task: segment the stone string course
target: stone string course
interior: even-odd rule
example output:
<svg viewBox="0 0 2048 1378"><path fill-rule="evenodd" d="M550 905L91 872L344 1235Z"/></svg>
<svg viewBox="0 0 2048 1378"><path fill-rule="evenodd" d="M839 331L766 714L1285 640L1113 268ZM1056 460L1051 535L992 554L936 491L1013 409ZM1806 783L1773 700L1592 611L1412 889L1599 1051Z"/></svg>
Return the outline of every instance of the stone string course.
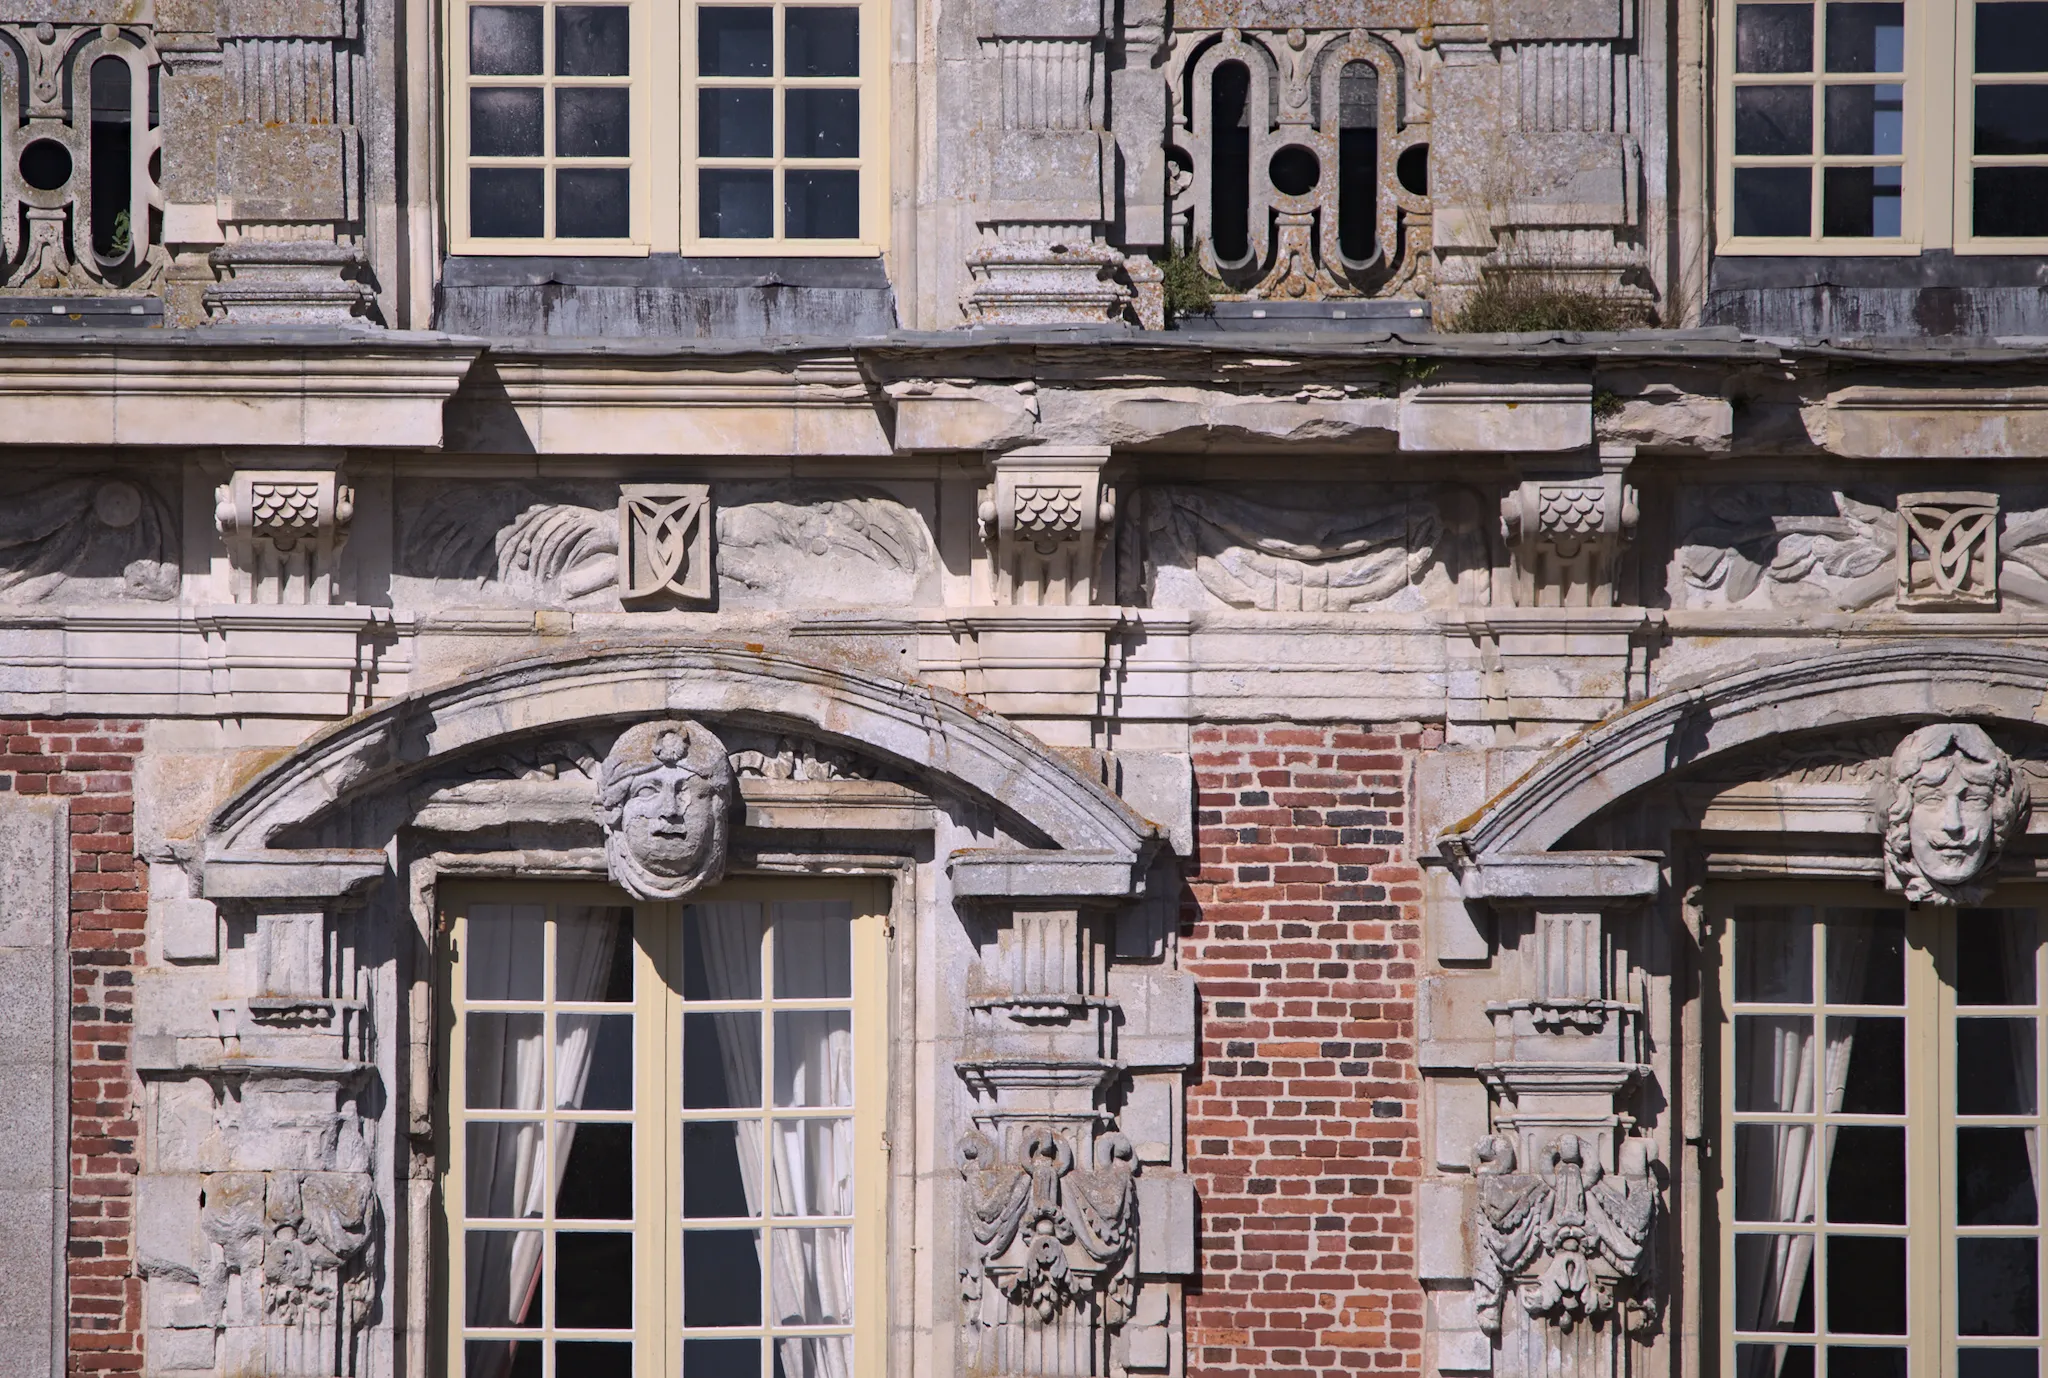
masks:
<svg viewBox="0 0 2048 1378"><path fill-rule="evenodd" d="M134 1273L132 1201L138 1162L137 1090L131 1059L133 971L142 959L147 903L147 871L134 853L132 767L143 746L140 722L81 719L0 720L0 791L67 798L71 830L70 931L72 982L71 1015L69 1258L70 1373L77 1375L138 1372L141 1368L141 1281Z"/></svg>
<svg viewBox="0 0 2048 1378"><path fill-rule="evenodd" d="M1187 1298L1188 1372L1201 1378L1303 1378L1364 1373L1419 1373L1425 1301L1416 1280L1414 1185L1421 1168L1416 1037L1417 972L1423 956L1420 874L1407 846L1413 756L1442 744L1438 729L1263 725L1198 727L1193 736L1198 802L1198 856L1182 933L1182 963L1201 985L1203 1061L1187 1100L1188 1161L1202 1197L1202 1274Z"/></svg>

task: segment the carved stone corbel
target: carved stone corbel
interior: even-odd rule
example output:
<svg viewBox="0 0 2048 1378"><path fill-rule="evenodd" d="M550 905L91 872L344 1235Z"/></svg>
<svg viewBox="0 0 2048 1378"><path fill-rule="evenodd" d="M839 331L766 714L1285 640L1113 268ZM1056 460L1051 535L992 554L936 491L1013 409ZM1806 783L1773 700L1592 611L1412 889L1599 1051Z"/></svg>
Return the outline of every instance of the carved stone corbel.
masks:
<svg viewBox="0 0 2048 1378"><path fill-rule="evenodd" d="M1103 485L1102 470L1109 457L1109 447L1035 446L1000 456L993 461L993 484L979 512L994 557L996 601L1011 604L1085 606L1093 603L1100 534L1109 528L1115 517L1114 495Z"/></svg>
<svg viewBox="0 0 2048 1378"><path fill-rule="evenodd" d="M251 604L326 605L339 601L338 564L354 511L354 490L341 482L336 470L242 469L217 489L216 522L225 542L234 575L234 602Z"/></svg>
<svg viewBox="0 0 2048 1378"><path fill-rule="evenodd" d="M1533 607L1612 607L1617 603L1615 585L1620 556L1634 538L1638 521L1637 494L1623 476L1635 453L1632 446L1602 446L1599 474L1542 471L1529 475L1503 499L1501 529L1515 566L1515 605Z"/></svg>

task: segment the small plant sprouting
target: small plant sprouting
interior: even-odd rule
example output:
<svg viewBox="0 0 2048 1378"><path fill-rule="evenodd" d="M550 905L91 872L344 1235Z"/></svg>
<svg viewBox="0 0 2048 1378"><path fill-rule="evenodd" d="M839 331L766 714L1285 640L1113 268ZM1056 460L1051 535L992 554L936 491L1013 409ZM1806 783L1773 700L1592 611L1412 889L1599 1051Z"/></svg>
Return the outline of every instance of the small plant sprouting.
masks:
<svg viewBox="0 0 2048 1378"><path fill-rule="evenodd" d="M127 256L132 248L132 224L129 210L123 209L116 214L109 244L109 253L111 257L120 258Z"/></svg>
<svg viewBox="0 0 2048 1378"><path fill-rule="evenodd" d="M1226 287L1223 282L1208 273L1201 265L1198 240L1196 247L1187 251L1174 246L1162 266L1165 304L1170 317L1211 314L1214 307L1214 294Z"/></svg>

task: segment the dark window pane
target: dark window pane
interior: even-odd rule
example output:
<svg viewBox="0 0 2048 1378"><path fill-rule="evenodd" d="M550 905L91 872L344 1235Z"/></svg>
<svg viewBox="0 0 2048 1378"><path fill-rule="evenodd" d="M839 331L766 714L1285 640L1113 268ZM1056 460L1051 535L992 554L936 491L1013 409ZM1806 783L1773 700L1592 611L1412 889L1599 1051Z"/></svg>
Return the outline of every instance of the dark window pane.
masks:
<svg viewBox="0 0 2048 1378"><path fill-rule="evenodd" d="M589 1110L631 1110L633 1103L633 1016L558 1014L556 1024L558 1053L556 1087L558 1108Z"/></svg>
<svg viewBox="0 0 2048 1378"><path fill-rule="evenodd" d="M578 1233L562 1231L554 1237L555 1326L574 1329L630 1329L633 1324L633 1237L631 1233Z"/></svg>
<svg viewBox="0 0 2048 1378"><path fill-rule="evenodd" d="M1735 923L1736 997L1737 1002L1806 1003L1813 999L1812 959L1815 927L1812 909L1757 906L1738 909Z"/></svg>
<svg viewBox="0 0 2048 1378"><path fill-rule="evenodd" d="M1736 1296L1751 1310L1736 1317L1736 1328L1747 1331L1813 1333L1812 1283L1814 1235L1741 1235L1735 1239Z"/></svg>
<svg viewBox="0 0 2048 1378"><path fill-rule="evenodd" d="M1962 1238L1957 1240L1958 1332L1963 1335L2032 1336L2038 1333L2038 1248L2035 1239Z"/></svg>
<svg viewBox="0 0 2048 1378"><path fill-rule="evenodd" d="M559 1219L630 1220L633 1216L632 1188L633 1184L632 1125L619 1123L558 1125L557 1155L566 1155L557 1194L556 1215Z"/></svg>
<svg viewBox="0 0 2048 1378"><path fill-rule="evenodd" d="M472 1001L541 999L547 931L544 908L536 905L476 905L470 910L465 927L466 996Z"/></svg>
<svg viewBox="0 0 2048 1378"><path fill-rule="evenodd" d="M1991 237L2048 236L2048 167L1977 167L1973 173L1972 211L1974 235Z"/></svg>
<svg viewBox="0 0 2048 1378"><path fill-rule="evenodd" d="M699 9L699 74L704 76L763 77L773 76L773 42L772 9L765 7L733 7L711 6Z"/></svg>
<svg viewBox="0 0 2048 1378"><path fill-rule="evenodd" d="M1956 1020L1957 1072L1956 1112L1967 1115L2032 1114L2036 1102L2035 1027L2031 1019L1964 1018Z"/></svg>
<svg viewBox="0 0 2048 1378"><path fill-rule="evenodd" d="M1904 1238L1883 1238L1832 1236L1826 1240L1829 1274L1827 1327L1832 1333L1892 1335L1906 1333L1907 1299L1907 1265L1906 1242Z"/></svg>
<svg viewBox="0 0 2048 1378"><path fill-rule="evenodd" d="M1824 151L1831 155L1896 155L1903 151L1903 87L1899 85L1831 86L1825 92L1826 117Z"/></svg>
<svg viewBox="0 0 2048 1378"><path fill-rule="evenodd" d="M1811 175L1806 168L1737 168L1733 179L1735 235L1742 236L1782 236L1805 237L1811 233Z"/></svg>
<svg viewBox="0 0 2048 1378"><path fill-rule="evenodd" d="M514 1258L539 1258L542 1248L542 1235L536 1231L470 1231L464 1235L466 1281L463 1313L465 1324L475 1327L539 1327L542 1308L538 1288L523 1287L514 1295Z"/></svg>
<svg viewBox="0 0 2048 1378"><path fill-rule="evenodd" d="M2048 4L2040 0L2024 0L2020 3L1978 3L1975 7L1975 70L1980 73L2033 72L2048 71Z"/></svg>
<svg viewBox="0 0 2048 1378"><path fill-rule="evenodd" d="M1896 3L1830 3L1826 8L1826 67L1829 72L1899 72L1904 70L1903 18L1904 5Z"/></svg>
<svg viewBox="0 0 2048 1378"><path fill-rule="evenodd" d="M761 905L752 901L729 904L686 907L684 928L683 995L685 1000L757 1000L764 996L760 961L745 959L744 953L760 953L765 936Z"/></svg>
<svg viewBox="0 0 2048 1378"><path fill-rule="evenodd" d="M2038 1217L2033 1161L2027 1140L2034 1130L2018 1128L1958 1128L1957 1132L1957 1225L2034 1225Z"/></svg>
<svg viewBox="0 0 2048 1378"><path fill-rule="evenodd" d="M565 169L557 172L556 195L557 238L628 238L631 232L630 172L622 169Z"/></svg>
<svg viewBox="0 0 2048 1378"><path fill-rule="evenodd" d="M489 1340L485 1341L472 1340L465 1342L465 1378L537 1378L540 1372L540 1344L536 1341Z"/></svg>
<svg viewBox="0 0 2048 1378"><path fill-rule="evenodd" d="M1823 173L1823 235L1845 237L1899 237L1902 228L1900 167L1830 167Z"/></svg>
<svg viewBox="0 0 2048 1378"><path fill-rule="evenodd" d="M2048 85L2024 85L2020 86L1979 86L1975 93L1974 152L1985 155L2022 155L2048 153Z"/></svg>
<svg viewBox="0 0 2048 1378"><path fill-rule="evenodd" d="M564 1340L556 1345L556 1374L565 1378L632 1378L632 1347L630 1343L569 1342Z"/></svg>
<svg viewBox="0 0 2048 1378"><path fill-rule="evenodd" d="M1735 1089L1737 1110L1805 1114L1813 1111L1813 1069L1817 1058L1813 1043L1813 1019L1809 1016L1781 1015L1739 1015L1735 1020Z"/></svg>
<svg viewBox="0 0 2048 1378"><path fill-rule="evenodd" d="M745 1189L745 1173L741 1159L743 1138L751 1141L752 1170L757 1172L762 1143L759 1122L749 1124L745 1136L736 1122L686 1122L683 1131L683 1215L693 1219L749 1218L760 1214L748 1205Z"/></svg>
<svg viewBox="0 0 2048 1378"><path fill-rule="evenodd" d="M685 1108L758 1108L761 1104L762 1035L760 1015L750 1012L685 1014L683 1032L683 1103Z"/></svg>
<svg viewBox="0 0 2048 1378"><path fill-rule="evenodd" d="M773 238L773 172L766 170L708 169L700 172L700 236L707 238Z"/></svg>
<svg viewBox="0 0 2048 1378"><path fill-rule="evenodd" d="M1828 1161L1826 1212L1830 1223L1906 1224L1906 1157L1904 1127L1842 1126L1829 1129L1834 1149Z"/></svg>
<svg viewBox="0 0 2048 1378"><path fill-rule="evenodd" d="M558 157L626 157L630 151L630 91L621 87L580 88L556 87L556 153Z"/></svg>
<svg viewBox="0 0 2048 1378"><path fill-rule="evenodd" d="M1735 1188L1735 1219L1746 1222L1807 1223L1814 1219L1811 1193L1801 1190L1806 1179L1807 1163L1813 1148L1813 1130L1810 1124L1749 1124L1736 1125L1734 1132L1735 1161L1733 1173Z"/></svg>
<svg viewBox="0 0 2048 1378"><path fill-rule="evenodd" d="M1815 1378L1815 1356L1812 1346L1744 1345L1736 1346L1736 1378Z"/></svg>
<svg viewBox="0 0 2048 1378"><path fill-rule="evenodd" d="M2039 1378L2039 1354L2034 1348L2009 1348L2005 1349L1963 1349L1958 1352L1958 1378Z"/></svg>
<svg viewBox="0 0 2048 1378"><path fill-rule="evenodd" d="M757 1325L761 1323L761 1296L760 1231L749 1230L686 1230L683 1234L683 1323L686 1328Z"/></svg>
<svg viewBox="0 0 2048 1378"><path fill-rule="evenodd" d="M478 87L470 90L470 155L475 156L502 157L542 156L544 152L543 133L543 91L539 88L512 88Z"/></svg>
<svg viewBox="0 0 2048 1378"><path fill-rule="evenodd" d="M537 238L545 235L543 170L537 169L479 169L470 172L470 227L472 235L481 238Z"/></svg>
<svg viewBox="0 0 2048 1378"><path fill-rule="evenodd" d="M1903 1114L1905 1110L1905 1057L1904 1020L1893 1018L1866 1017L1835 1017L1827 1020L1827 1082L1844 1086L1839 1112L1846 1114ZM1846 1076L1840 1062L1847 1058Z"/></svg>
<svg viewBox="0 0 2048 1378"><path fill-rule="evenodd" d="M1830 909L1827 913L1826 946L1826 995L1830 1003L1893 1006L1904 1005L1904 913L1900 910L1874 910Z"/></svg>
<svg viewBox="0 0 2048 1378"><path fill-rule="evenodd" d="M785 207L786 236L790 238L829 239L855 239L859 237L859 173L851 170L790 170L785 173L787 192Z"/></svg>
<svg viewBox="0 0 2048 1378"><path fill-rule="evenodd" d="M540 1202L517 1190L520 1163L539 1163L543 1145L541 1124L497 1121L470 1121L466 1127L466 1215L475 1219L538 1218Z"/></svg>
<svg viewBox="0 0 2048 1378"><path fill-rule="evenodd" d="M1812 87L1802 86L1746 86L1735 88L1735 153L1739 155L1774 156L1802 155L1812 153Z"/></svg>
<svg viewBox="0 0 2048 1378"><path fill-rule="evenodd" d="M790 7L785 12L785 75L793 77L851 77L859 75L858 9L854 7Z"/></svg>
<svg viewBox="0 0 2048 1378"><path fill-rule="evenodd" d="M539 1109L541 1089L534 1079L523 1076L521 1068L534 1065L543 1033L543 1016L538 1013L471 1013L465 1029L466 1105L481 1109Z"/></svg>
<svg viewBox="0 0 2048 1378"><path fill-rule="evenodd" d="M557 75L585 77L625 76L630 74L630 10L625 6L563 6L556 10L556 39L555 68Z"/></svg>
<svg viewBox="0 0 2048 1378"><path fill-rule="evenodd" d="M699 90L699 157L773 157L773 90L766 88L710 89Z"/></svg>
<svg viewBox="0 0 2048 1378"><path fill-rule="evenodd" d="M775 944L773 991L778 998L850 998L853 992L851 966L852 905L842 901L797 901L777 903L774 910Z"/></svg>
<svg viewBox="0 0 2048 1378"><path fill-rule="evenodd" d="M859 156L859 94L857 90L823 88L796 88L786 91L785 130L785 155L794 158L850 158Z"/></svg>
<svg viewBox="0 0 2048 1378"><path fill-rule="evenodd" d="M758 1378L761 1364L760 1341L753 1339L688 1339L683 1344L683 1378Z"/></svg>
<svg viewBox="0 0 2048 1378"><path fill-rule="evenodd" d="M1829 1378L1907 1378L1907 1352L1903 1347L1828 1346L1827 1361Z"/></svg>
<svg viewBox="0 0 2048 1378"><path fill-rule="evenodd" d="M1736 9L1736 71L1743 73L1803 72L1812 70L1813 42L1813 10L1811 4L1739 4Z"/></svg>
<svg viewBox="0 0 2048 1378"><path fill-rule="evenodd" d="M472 75L542 75L542 9L537 6L474 6L469 11L470 70Z"/></svg>
<svg viewBox="0 0 2048 1378"><path fill-rule="evenodd" d="M1963 1005L2031 1005L2035 998L2035 915L2033 910L1967 909L1958 912L1955 931L1958 949L1957 1002Z"/></svg>

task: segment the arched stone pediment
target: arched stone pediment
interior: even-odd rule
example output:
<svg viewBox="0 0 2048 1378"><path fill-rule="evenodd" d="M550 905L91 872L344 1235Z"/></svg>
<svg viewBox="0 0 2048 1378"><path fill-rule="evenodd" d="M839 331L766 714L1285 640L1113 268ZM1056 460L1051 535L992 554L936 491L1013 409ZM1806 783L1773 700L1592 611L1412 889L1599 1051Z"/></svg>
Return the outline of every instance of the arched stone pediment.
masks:
<svg viewBox="0 0 2048 1378"><path fill-rule="evenodd" d="M1760 748L1776 739L1811 740L1824 733L1860 739L1887 725L1946 720L1974 721L1996 732L2002 723L2037 733L2048 724L2048 650L2013 644L1924 641L1876 645L1766 663L1660 694L1623 711L1566 743L1472 816L1438 838L1439 848L1454 858L1510 857L1553 852L1575 829L1634 793L1678 774L1715 774L1715 765L1762 758Z"/></svg>
<svg viewBox="0 0 2048 1378"><path fill-rule="evenodd" d="M465 762L487 762L548 739L658 718L682 718L732 728L752 742L772 733L869 761L938 792L984 803L1041 856L1047 850L1122 862L1136 876L1161 835L1104 786L1034 738L959 695L864 670L822 664L756 647L702 645L587 647L571 654L525 660L407 696L331 728L260 774L215 813L203 850L210 872L224 863L312 865L318 848L341 866L369 864L365 850L384 847L395 824L389 801L419 799Z"/></svg>

